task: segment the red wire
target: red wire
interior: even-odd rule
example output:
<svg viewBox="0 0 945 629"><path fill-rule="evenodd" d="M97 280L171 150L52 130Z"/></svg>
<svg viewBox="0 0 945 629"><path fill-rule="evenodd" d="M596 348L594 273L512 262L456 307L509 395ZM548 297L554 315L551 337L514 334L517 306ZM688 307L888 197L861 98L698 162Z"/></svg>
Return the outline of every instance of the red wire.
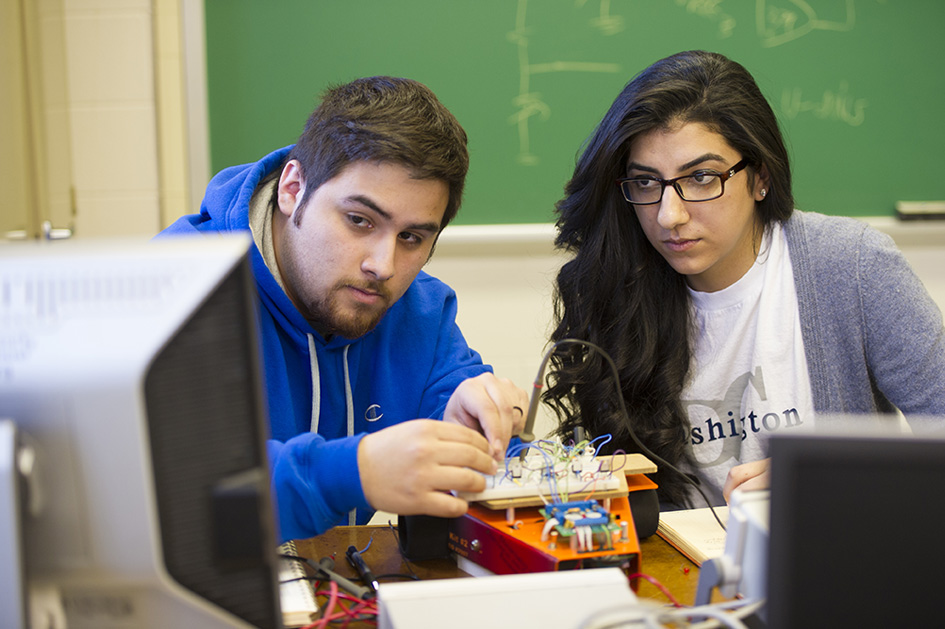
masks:
<svg viewBox="0 0 945 629"><path fill-rule="evenodd" d="M679 608L684 607L669 591L669 590L654 577L643 573L634 573L628 576L628 579L642 578L648 581L663 593L669 600L673 606Z"/></svg>
<svg viewBox="0 0 945 629"><path fill-rule="evenodd" d="M325 629L330 621L338 596L338 586L333 580L329 584L330 593L328 599L327 607L323 612L321 619L305 627L304 629Z"/></svg>
<svg viewBox="0 0 945 629"><path fill-rule="evenodd" d="M347 627L352 620L372 621L370 619L362 617L372 615L376 617L378 612L377 608L377 604L375 600L362 600L349 595L343 595L341 598L351 603L349 607L339 606L342 611L336 615L335 619L339 619L345 615L347 618L342 626Z"/></svg>
<svg viewBox="0 0 945 629"><path fill-rule="evenodd" d="M371 622L376 623L376 617L378 613L376 600L362 600L346 593L340 592L336 583L330 581L328 593L323 589L316 589L316 595L327 598L327 604L323 609L322 618L302 629L324 629L332 622L343 620L342 629L349 626L352 621Z"/></svg>

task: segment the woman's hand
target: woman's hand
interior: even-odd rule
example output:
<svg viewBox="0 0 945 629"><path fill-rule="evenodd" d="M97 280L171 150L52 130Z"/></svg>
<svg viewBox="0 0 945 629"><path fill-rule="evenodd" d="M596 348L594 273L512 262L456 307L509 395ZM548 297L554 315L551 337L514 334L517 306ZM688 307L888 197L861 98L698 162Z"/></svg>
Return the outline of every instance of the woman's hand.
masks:
<svg viewBox="0 0 945 629"><path fill-rule="evenodd" d="M748 490L769 488L770 482L770 458L764 459L743 464L731 468L723 488L723 496L728 503L732 492L736 489Z"/></svg>

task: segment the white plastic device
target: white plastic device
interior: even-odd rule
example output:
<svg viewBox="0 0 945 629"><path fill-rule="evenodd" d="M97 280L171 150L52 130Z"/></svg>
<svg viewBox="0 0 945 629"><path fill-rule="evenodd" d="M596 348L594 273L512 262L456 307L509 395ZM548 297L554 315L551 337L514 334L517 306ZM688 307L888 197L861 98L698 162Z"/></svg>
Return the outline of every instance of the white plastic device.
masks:
<svg viewBox="0 0 945 629"><path fill-rule="evenodd" d="M764 599L766 594L766 573L769 530L769 514L770 490L745 491L734 490L729 503L729 516L727 521L725 550L720 557L707 560L701 565L695 605L709 604L712 589L717 586L721 594L729 598L737 596L752 600Z"/></svg>
<svg viewBox="0 0 945 629"><path fill-rule="evenodd" d="M378 597L379 606L378 629L482 629L486 627L541 627L545 629L573 629L596 612L617 606L636 604L637 600L629 585L626 575L618 568L599 568L588 570L580 570L410 582L385 583L380 586Z"/></svg>

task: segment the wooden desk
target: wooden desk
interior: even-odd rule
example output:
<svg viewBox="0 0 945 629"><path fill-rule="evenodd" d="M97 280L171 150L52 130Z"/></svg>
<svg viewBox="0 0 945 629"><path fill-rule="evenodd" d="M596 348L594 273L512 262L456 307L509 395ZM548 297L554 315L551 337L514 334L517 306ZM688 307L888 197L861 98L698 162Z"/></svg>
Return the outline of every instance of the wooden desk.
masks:
<svg viewBox="0 0 945 629"><path fill-rule="evenodd" d="M340 526L318 537L296 542L298 553L317 562L322 557L333 556L335 560L335 571L348 578L357 579L356 573L345 559L345 551L351 545L362 551L370 543L370 547L364 554L364 558L381 583L393 581L385 575L414 573L421 579L457 578L470 576L458 568L453 559L440 559L410 562L409 568L400 553L395 528L384 526ZM699 568L658 536L654 535L641 541L641 571L659 581L682 604L691 606L694 602L697 588ZM637 593L639 597L655 600L660 603L668 603L666 596L655 586L641 578ZM352 627L372 625L352 625Z"/></svg>

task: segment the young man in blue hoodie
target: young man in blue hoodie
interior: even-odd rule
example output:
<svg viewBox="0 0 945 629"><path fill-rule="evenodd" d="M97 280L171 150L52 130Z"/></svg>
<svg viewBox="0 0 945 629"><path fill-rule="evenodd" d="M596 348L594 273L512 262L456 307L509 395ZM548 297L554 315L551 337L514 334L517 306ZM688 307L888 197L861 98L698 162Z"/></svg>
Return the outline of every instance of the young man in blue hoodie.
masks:
<svg viewBox="0 0 945 629"><path fill-rule="evenodd" d="M340 523L365 523L376 509L397 513L455 517L465 512L466 502L448 492L483 490L483 474L493 474L512 436L521 430L528 396L508 380L498 379L466 343L455 321L457 302L452 289L420 270L432 254L437 237L459 209L468 163L465 131L427 87L407 79L374 76L328 90L309 119L297 144L275 151L257 163L224 169L211 180L199 213L180 218L161 235L249 230L253 235L252 264L262 306L260 320L271 435L268 445L281 539L308 538Z"/></svg>

